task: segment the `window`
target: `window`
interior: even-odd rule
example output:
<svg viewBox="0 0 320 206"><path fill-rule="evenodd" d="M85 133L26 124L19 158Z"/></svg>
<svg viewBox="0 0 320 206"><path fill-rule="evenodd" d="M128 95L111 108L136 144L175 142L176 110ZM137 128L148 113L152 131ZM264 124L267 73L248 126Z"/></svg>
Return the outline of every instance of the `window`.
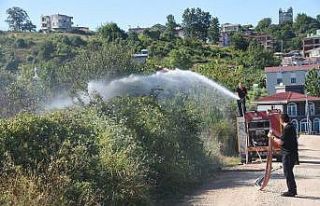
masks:
<svg viewBox="0 0 320 206"><path fill-rule="evenodd" d="M299 127L298 120L294 119L291 121L291 122L295 128L297 133L299 132Z"/></svg>
<svg viewBox="0 0 320 206"><path fill-rule="evenodd" d="M295 103L289 103L287 106L287 113L290 117L294 117L297 116L297 104Z"/></svg>
<svg viewBox="0 0 320 206"><path fill-rule="evenodd" d="M315 133L320 133L320 119L319 118L315 118L313 121L313 131L317 132Z"/></svg>
<svg viewBox="0 0 320 206"><path fill-rule="evenodd" d="M311 120L307 121L306 117L304 120L303 118L300 122L300 131L303 132L308 132L308 125L309 127L309 131L312 131L312 122L310 121Z"/></svg>
<svg viewBox="0 0 320 206"><path fill-rule="evenodd" d="M291 84L295 84L296 82L296 78L291 78Z"/></svg>
<svg viewBox="0 0 320 206"><path fill-rule="evenodd" d="M314 116L315 114L315 104L312 102L308 102L309 111L309 115Z"/></svg>
<svg viewBox="0 0 320 206"><path fill-rule="evenodd" d="M283 83L282 77L282 73L280 72L279 72L276 74L277 78L277 83L278 85L282 83Z"/></svg>
<svg viewBox="0 0 320 206"><path fill-rule="evenodd" d="M277 83L278 85L282 83L283 82L282 79L278 78L280 79L277 78Z"/></svg>

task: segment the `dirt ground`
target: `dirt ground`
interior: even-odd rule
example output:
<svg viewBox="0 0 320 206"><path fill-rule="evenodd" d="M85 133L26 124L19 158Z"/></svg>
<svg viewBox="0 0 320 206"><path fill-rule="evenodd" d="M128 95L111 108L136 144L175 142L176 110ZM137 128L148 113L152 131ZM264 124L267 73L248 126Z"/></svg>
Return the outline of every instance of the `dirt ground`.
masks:
<svg viewBox="0 0 320 206"><path fill-rule="evenodd" d="M280 193L286 190L286 185L282 169L280 167L281 163L273 162L273 168L279 168L279 169L273 172L268 185L265 189L265 191L258 191L258 188L254 184L255 180L264 173L265 166L265 162L261 164L258 162L247 165L240 165L235 167L223 169L220 175L210 182L209 182L193 195L185 197L183 201L177 205L182 206L190 206L194 205L201 206L218 205L227 206L256 206L272 205L281 206L299 206L303 205L308 206L316 206L320 205L320 136L300 136L299 141L299 149L300 165L295 166L294 171L296 178L298 194L296 197L281 197Z"/></svg>

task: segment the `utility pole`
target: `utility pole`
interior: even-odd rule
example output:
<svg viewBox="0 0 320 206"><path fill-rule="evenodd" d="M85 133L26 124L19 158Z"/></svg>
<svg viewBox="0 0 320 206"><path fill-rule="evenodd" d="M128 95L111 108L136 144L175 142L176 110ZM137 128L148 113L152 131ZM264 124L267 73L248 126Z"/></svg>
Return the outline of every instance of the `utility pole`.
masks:
<svg viewBox="0 0 320 206"><path fill-rule="evenodd" d="M309 113L309 109L308 96L309 92L306 92L306 105L305 110L307 121L307 129L306 127L307 131L307 134L310 134L310 126Z"/></svg>

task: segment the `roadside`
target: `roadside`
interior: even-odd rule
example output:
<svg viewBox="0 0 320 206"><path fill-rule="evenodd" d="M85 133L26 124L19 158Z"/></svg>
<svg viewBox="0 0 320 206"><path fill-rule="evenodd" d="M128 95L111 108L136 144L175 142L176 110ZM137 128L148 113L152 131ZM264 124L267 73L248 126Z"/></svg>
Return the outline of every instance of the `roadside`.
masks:
<svg viewBox="0 0 320 206"><path fill-rule="evenodd" d="M193 195L185 197L183 201L177 205L181 206L198 205L217 205L230 206L235 205L239 206L244 205L277 205L281 206L286 205L295 206L306 205L311 206L316 205L320 205L320 191L319 187L320 183L320 136L306 136L302 135L299 140L299 152L301 164L295 167L294 172L295 172L298 189L298 196L294 198L281 197L280 195L282 191L286 190L286 184L283 176L283 172L280 168L281 163L273 162L273 168L279 168L275 171L272 174L269 184L264 191L258 191L258 188L254 186L255 179L264 173L265 164L256 163L247 165L241 165L230 168L223 169L217 177L203 186L202 188Z"/></svg>

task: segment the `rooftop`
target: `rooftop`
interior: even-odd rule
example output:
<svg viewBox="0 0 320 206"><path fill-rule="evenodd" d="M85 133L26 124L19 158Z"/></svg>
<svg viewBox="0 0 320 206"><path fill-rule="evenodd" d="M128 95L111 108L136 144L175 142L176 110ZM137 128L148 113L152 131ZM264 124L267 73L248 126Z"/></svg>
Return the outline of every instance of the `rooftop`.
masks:
<svg viewBox="0 0 320 206"><path fill-rule="evenodd" d="M256 103L261 104L286 104L290 102L297 102L306 101L306 96L307 95L294 92L280 92L282 93L278 93L268 96L262 97L257 100L256 99ZM309 101L320 101L320 97L310 96L307 97Z"/></svg>
<svg viewBox="0 0 320 206"><path fill-rule="evenodd" d="M283 66L269 67L265 67L265 72L268 73L284 72L297 71L306 71L310 70L314 68L316 69L320 69L320 64L310 64L308 65L291 66Z"/></svg>

